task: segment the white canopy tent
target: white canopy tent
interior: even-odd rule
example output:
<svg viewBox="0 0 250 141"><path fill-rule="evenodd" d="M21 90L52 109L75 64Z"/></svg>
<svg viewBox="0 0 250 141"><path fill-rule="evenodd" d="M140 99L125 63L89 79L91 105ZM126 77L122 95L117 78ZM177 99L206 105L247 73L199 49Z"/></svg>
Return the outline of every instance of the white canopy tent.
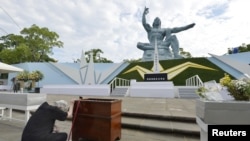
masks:
<svg viewBox="0 0 250 141"><path fill-rule="evenodd" d="M5 73L14 72L18 72L25 71L23 69L10 65L0 62L0 73Z"/></svg>
<svg viewBox="0 0 250 141"><path fill-rule="evenodd" d="M13 73L25 71L23 69L10 65L0 62L0 75L3 73ZM11 89L11 85L8 85L8 81L7 83L8 80L1 79L0 90L9 90Z"/></svg>
<svg viewBox="0 0 250 141"><path fill-rule="evenodd" d="M22 69L11 65L10 65L0 62L0 74L3 73L20 72L25 70ZM0 90L9 90L11 87L7 85L0 85ZM1 116L3 116L4 111L5 107L0 107L1 114L0 115Z"/></svg>

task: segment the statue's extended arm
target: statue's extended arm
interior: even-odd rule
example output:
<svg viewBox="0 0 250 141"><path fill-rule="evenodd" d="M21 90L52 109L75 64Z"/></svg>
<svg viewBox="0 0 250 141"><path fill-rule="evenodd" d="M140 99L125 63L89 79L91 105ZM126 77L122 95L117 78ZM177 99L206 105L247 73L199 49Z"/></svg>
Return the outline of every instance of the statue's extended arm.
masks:
<svg viewBox="0 0 250 141"><path fill-rule="evenodd" d="M195 23L194 23L181 27L176 27L171 29L171 33L176 33L189 29L194 27L195 25Z"/></svg>
<svg viewBox="0 0 250 141"><path fill-rule="evenodd" d="M150 13L149 12L149 9L145 7L142 17L142 24L144 28L147 32L151 29L150 25L146 22L146 14Z"/></svg>

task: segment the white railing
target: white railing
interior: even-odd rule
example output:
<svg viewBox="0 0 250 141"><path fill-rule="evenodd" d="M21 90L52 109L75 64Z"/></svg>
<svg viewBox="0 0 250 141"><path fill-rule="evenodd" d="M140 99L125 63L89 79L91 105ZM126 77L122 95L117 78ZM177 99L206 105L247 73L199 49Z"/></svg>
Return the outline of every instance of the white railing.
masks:
<svg viewBox="0 0 250 141"><path fill-rule="evenodd" d="M110 87L110 92L112 92L115 88L119 86L120 87L126 87L130 86L130 80L125 79L121 78L118 78L116 77L109 83Z"/></svg>
<svg viewBox="0 0 250 141"><path fill-rule="evenodd" d="M203 82L202 81L198 75L196 75L191 77L187 79L186 80L186 86L199 86L197 87L203 86Z"/></svg>

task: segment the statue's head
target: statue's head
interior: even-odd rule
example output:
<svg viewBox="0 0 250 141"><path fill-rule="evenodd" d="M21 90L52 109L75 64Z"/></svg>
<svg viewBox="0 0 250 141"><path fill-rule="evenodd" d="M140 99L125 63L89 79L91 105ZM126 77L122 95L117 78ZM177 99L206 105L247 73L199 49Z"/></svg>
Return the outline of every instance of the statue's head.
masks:
<svg viewBox="0 0 250 141"><path fill-rule="evenodd" d="M154 20L153 25L154 28L160 28L161 26L161 22L160 18L156 17Z"/></svg>

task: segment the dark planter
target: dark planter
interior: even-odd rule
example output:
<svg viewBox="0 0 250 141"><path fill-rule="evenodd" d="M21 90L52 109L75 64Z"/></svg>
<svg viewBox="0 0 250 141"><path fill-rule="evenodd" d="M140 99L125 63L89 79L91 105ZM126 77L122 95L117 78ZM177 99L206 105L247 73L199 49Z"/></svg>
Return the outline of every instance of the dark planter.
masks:
<svg viewBox="0 0 250 141"><path fill-rule="evenodd" d="M35 89L35 93L40 93L40 87L35 87L34 91Z"/></svg>

